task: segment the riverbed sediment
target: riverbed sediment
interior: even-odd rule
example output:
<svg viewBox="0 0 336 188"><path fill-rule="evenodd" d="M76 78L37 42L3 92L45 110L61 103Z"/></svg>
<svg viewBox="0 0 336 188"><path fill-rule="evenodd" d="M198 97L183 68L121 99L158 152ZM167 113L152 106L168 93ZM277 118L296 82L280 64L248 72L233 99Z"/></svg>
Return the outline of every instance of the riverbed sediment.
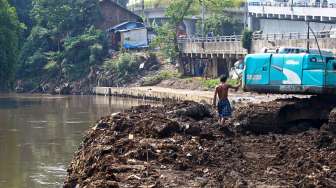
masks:
<svg viewBox="0 0 336 188"><path fill-rule="evenodd" d="M261 119L267 110L269 105L278 105L283 102L278 100L267 103L262 103L256 108L254 104L237 106L236 114L228 123L228 127L223 127L217 124L215 112L208 105L192 102L174 102L159 107L143 106L135 107L123 113L113 114L103 118L89 131L74 158L68 169L68 175L64 187L259 187L336 187L336 141L334 131L335 127L335 115L334 110L327 112L330 120L318 126L309 126L305 129L287 129L280 132L276 129L265 132L256 133L248 126L239 126L248 124L253 118L247 119L241 118L254 111L254 119Z"/></svg>

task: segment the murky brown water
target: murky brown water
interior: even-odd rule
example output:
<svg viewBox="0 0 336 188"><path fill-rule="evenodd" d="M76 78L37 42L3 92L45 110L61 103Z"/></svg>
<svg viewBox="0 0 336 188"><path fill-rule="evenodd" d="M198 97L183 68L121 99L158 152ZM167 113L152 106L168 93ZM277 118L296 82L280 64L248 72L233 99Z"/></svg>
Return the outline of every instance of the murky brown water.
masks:
<svg viewBox="0 0 336 188"><path fill-rule="evenodd" d="M97 96L55 96L21 95L0 95L0 188L46 188L61 187L66 173L66 168L79 145L86 130L93 125L98 118L116 112L121 111L135 105L144 104L148 104L148 102L139 100Z"/></svg>

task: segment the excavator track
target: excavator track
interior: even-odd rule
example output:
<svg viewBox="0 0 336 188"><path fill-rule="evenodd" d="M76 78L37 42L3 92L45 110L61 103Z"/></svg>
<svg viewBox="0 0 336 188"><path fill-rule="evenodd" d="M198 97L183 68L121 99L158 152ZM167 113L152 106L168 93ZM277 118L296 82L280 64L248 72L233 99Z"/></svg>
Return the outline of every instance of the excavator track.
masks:
<svg viewBox="0 0 336 188"><path fill-rule="evenodd" d="M316 127L318 128L329 122L336 124L336 98L332 96L313 96L308 98L303 98L280 99L269 102L263 102L259 104L244 104L236 111L234 117L230 120L230 124L236 126L233 128L239 132L261 134L266 134L271 132L276 133L282 133L287 131L291 131L310 128L311 127Z"/></svg>

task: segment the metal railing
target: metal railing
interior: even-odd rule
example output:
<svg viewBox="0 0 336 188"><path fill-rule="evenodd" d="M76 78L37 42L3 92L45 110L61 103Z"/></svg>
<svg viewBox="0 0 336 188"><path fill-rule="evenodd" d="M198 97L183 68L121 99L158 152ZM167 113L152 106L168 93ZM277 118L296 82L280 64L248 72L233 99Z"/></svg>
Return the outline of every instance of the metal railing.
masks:
<svg viewBox="0 0 336 188"><path fill-rule="evenodd" d="M283 33L263 34L258 34L254 33L252 36L252 40L265 40L269 41L282 40L289 40L304 39L308 39L308 35L307 33L293 32L291 33ZM181 43L188 42L196 43L201 42L234 42L241 41L243 36L241 35L232 35L230 36L225 36L205 37L181 37L177 40ZM317 39L318 38L330 38L331 36L331 32L329 31L319 31L321 32L316 32L314 33ZM314 39L314 35L310 32L309 39Z"/></svg>
<svg viewBox="0 0 336 188"><path fill-rule="evenodd" d="M336 4L334 3L300 3L288 3L270 2L251 2L247 4L249 5L247 6L268 6L285 7L296 7L319 8L336 8Z"/></svg>
<svg viewBox="0 0 336 188"><path fill-rule="evenodd" d="M242 37L242 35L233 35L229 36L224 36L206 37L181 37L177 40L180 42L228 42L241 41Z"/></svg>
<svg viewBox="0 0 336 188"><path fill-rule="evenodd" d="M143 4L141 3L133 4L126 7L130 10L134 12L135 11L139 11L151 9L165 9L169 6L165 4L160 4L153 2L148 2Z"/></svg>
<svg viewBox="0 0 336 188"><path fill-rule="evenodd" d="M308 39L308 33L292 32L290 33L282 33L264 34L253 34L253 40L266 40L270 41L279 40L289 40L304 39ZM314 33L317 39L318 38L330 38L331 34L330 31L319 31L321 32L316 32ZM309 39L314 39L314 37L313 33L310 33L309 35Z"/></svg>

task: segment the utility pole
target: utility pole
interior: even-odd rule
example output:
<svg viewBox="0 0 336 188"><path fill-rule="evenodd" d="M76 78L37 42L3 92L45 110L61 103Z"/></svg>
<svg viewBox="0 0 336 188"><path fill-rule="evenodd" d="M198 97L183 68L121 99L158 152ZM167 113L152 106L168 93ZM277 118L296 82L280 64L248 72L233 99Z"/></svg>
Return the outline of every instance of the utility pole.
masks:
<svg viewBox="0 0 336 188"><path fill-rule="evenodd" d="M202 37L205 37L205 11L204 0L202 0L202 32L201 30L202 34Z"/></svg>
<svg viewBox="0 0 336 188"><path fill-rule="evenodd" d="M307 34L307 53L309 53L310 49L310 40L309 42L310 38L309 40L310 36L310 23L308 20L307 24L308 28L306 29L308 29Z"/></svg>
<svg viewBox="0 0 336 188"><path fill-rule="evenodd" d="M248 4L247 0L245 0L245 7L243 8L245 8L244 23L244 30L245 30L247 26L248 16Z"/></svg>

